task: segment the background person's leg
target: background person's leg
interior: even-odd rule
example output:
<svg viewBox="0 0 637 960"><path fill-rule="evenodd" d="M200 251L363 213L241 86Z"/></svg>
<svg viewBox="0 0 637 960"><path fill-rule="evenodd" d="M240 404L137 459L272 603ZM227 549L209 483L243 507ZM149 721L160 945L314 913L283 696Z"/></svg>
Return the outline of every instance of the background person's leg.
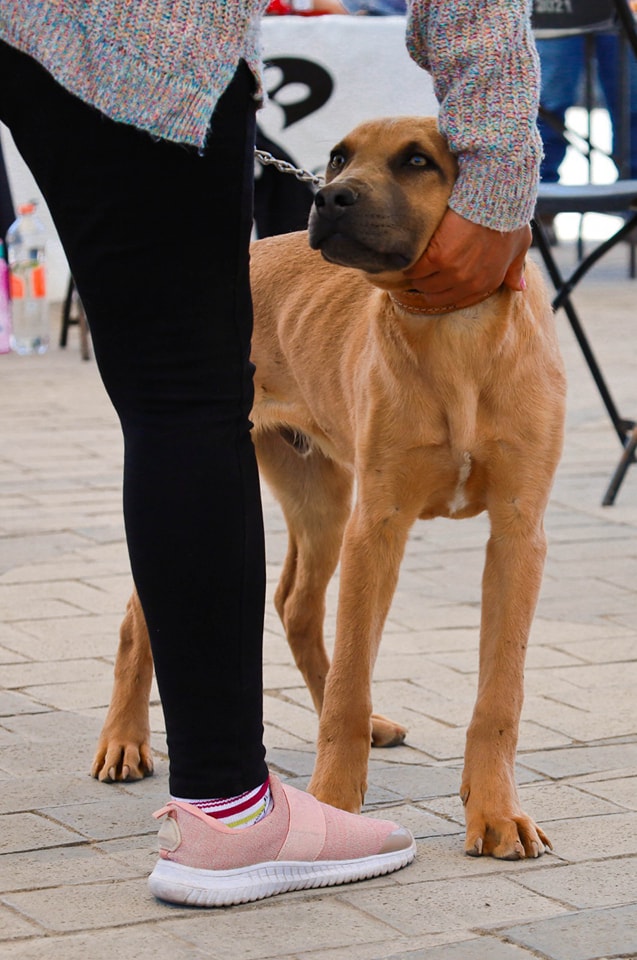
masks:
<svg viewBox="0 0 637 960"><path fill-rule="evenodd" d="M537 122L544 147L544 154L540 172L541 180L545 182L557 182L559 178L559 168L565 156L567 144L558 127L564 123L566 110L575 104L583 69L583 57L584 45L581 37L568 37L536 41L542 70L540 102L542 111L547 111L550 115L550 119L543 116L541 111Z"/></svg>
<svg viewBox="0 0 637 960"><path fill-rule="evenodd" d="M596 41L596 47L599 78L611 119L613 138L613 154L617 152L620 146L618 133L622 122L620 103L620 48L619 39L612 35L600 35ZM628 49L629 94L630 98L628 168L623 176L637 177L637 61Z"/></svg>
<svg viewBox="0 0 637 960"><path fill-rule="evenodd" d="M132 569L148 623L160 692L166 718L173 794L188 797L229 796L254 787L267 777L262 740L262 630L265 576L261 510L256 462L249 433L252 381L248 358L251 329L248 258L251 219L254 125L251 76L243 66L215 112L209 146L203 158L190 148L158 141L130 127L114 123L63 90L31 60L3 44L0 48L0 83L16 92L2 115L39 184L53 215L88 317L100 373L121 419L125 442L125 516Z"/></svg>

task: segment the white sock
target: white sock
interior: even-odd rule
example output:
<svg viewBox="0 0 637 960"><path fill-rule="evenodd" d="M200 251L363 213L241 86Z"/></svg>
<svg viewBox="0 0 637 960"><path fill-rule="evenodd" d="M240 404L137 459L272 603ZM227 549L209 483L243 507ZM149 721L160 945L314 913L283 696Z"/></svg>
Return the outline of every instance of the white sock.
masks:
<svg viewBox="0 0 637 960"><path fill-rule="evenodd" d="M242 828L250 826L258 822L266 816L272 808L272 799L268 778L263 784L253 790L247 791L235 797L225 798L189 799L173 797L174 800L191 804L195 806L203 812L231 827Z"/></svg>

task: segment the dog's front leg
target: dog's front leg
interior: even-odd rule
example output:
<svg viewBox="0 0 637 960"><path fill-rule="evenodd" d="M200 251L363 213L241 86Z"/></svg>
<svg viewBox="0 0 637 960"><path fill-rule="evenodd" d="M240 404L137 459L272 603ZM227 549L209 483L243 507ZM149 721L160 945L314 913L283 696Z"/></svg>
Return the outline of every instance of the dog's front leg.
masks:
<svg viewBox="0 0 637 960"><path fill-rule="evenodd" d="M324 700L320 718L316 763L309 789L318 799L346 810L358 812L363 804L367 783L367 770L372 734L371 678L383 627L393 597L411 520L398 510L374 515L357 504L346 529L341 557L340 587L334 652L325 687Z"/></svg>
<svg viewBox="0 0 637 960"><path fill-rule="evenodd" d="M523 695L524 664L527 644L540 586L546 550L546 544L541 519L531 523L510 515L509 522L496 529L492 526L484 571L478 696L468 731L461 794L464 803L467 829L465 851L471 856L488 855L508 859L539 856L550 843L544 834L521 809L516 788L514 768Z"/></svg>
<svg viewBox="0 0 637 960"><path fill-rule="evenodd" d="M136 590L128 601L125 615L120 628L120 640L116 658L113 689L108 713L98 743L91 771L92 776L104 782L138 780L153 773L153 763L150 745L149 700L153 671L153 665L147 626Z"/></svg>

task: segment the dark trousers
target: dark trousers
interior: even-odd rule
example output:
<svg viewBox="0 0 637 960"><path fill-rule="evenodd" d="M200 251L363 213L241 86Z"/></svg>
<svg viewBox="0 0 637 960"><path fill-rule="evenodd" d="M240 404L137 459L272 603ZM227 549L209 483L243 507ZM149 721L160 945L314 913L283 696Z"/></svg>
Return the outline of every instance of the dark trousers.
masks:
<svg viewBox="0 0 637 960"><path fill-rule="evenodd" d="M214 113L208 147L202 156L195 149L158 140L129 126L111 121L57 85L33 60L0 43L0 86L5 92L0 111L44 195L55 222L86 312L101 376L121 422L125 444L124 509L131 566L147 620L168 735L171 793L183 797L229 796L255 786L267 777L262 740L262 643L265 570L261 502L249 420L253 391L249 354L252 320L247 253L252 219L254 116L251 75L243 63Z"/></svg>
<svg viewBox="0 0 637 960"><path fill-rule="evenodd" d="M546 182L558 182L559 168L566 154L567 142L553 123L563 124L566 111L577 103L586 68L586 45L584 36L569 36L536 41L542 69L541 105L551 117L553 124L540 115L538 125L543 142L545 154L541 168L541 179ZM595 53L598 78L612 122L613 152L618 153L618 132L623 124L620 109L621 50L618 36L600 34L595 39ZM637 177L637 63L631 55L629 59L630 119L628 132L630 169L619 175Z"/></svg>

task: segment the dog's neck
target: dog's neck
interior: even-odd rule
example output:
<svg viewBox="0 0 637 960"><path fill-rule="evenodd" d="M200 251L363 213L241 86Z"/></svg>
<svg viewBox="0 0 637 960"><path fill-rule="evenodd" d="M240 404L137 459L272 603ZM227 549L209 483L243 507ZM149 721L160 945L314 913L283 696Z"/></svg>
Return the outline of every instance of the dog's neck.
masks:
<svg viewBox="0 0 637 960"><path fill-rule="evenodd" d="M475 300L465 304L460 307L455 304L444 307L434 307L426 306L424 302L428 297L419 291L413 290L395 291L388 291L389 297L396 305L410 313L418 315L443 315L452 313L462 309L475 306L483 302L498 291L493 290Z"/></svg>

